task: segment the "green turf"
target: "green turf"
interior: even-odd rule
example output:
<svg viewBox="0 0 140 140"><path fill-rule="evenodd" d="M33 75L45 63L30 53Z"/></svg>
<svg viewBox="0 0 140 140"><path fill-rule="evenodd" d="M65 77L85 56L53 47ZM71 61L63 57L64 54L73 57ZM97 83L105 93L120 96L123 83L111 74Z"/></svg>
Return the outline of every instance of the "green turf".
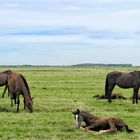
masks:
<svg viewBox="0 0 140 140"><path fill-rule="evenodd" d="M74 68L65 68L57 67L53 68L49 67L47 68L8 68L14 71L23 74L28 82L31 92L31 96L34 97L34 112L30 113L23 109L23 99L24 98L20 97L21 102L20 107L20 112L16 114L16 106L10 108L10 99L8 98L6 92L5 98L0 98L0 139L15 139L20 140L24 139L31 140L44 140L42 139L51 140L88 140L92 139L99 140L134 140L140 140L140 120L139 122L140 114L140 103L137 105L133 105L131 99L123 100L115 100L110 104L105 100L96 100L93 96L97 94L103 94L104 92L105 78L107 73L116 70L123 71L127 72L140 69L138 68ZM78 108L91 113L100 117L105 117L118 116L122 118L135 132L130 134L123 132L118 132L113 134L105 135L100 135L100 136L82 131L83 130L76 129L75 122L71 112ZM132 89L121 89L115 86L114 92L119 93L128 98L132 95ZM4 87L0 87L1 96L4 89ZM0 72L6 70L6 68L0 68Z"/></svg>

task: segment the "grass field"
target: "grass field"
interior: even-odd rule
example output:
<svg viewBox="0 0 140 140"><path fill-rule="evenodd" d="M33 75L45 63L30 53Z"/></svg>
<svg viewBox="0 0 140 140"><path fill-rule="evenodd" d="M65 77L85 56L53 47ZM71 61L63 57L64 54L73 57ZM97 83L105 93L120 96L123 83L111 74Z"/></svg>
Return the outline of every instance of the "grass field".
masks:
<svg viewBox="0 0 140 140"><path fill-rule="evenodd" d="M17 72L23 74L28 82L31 91L31 95L36 98L34 98L34 112L30 113L23 109L23 99L24 98L20 97L21 102L20 107L20 112L16 114L16 107L10 107L10 101L6 92L5 98L0 98L0 139L15 139L20 140L24 139L31 140L44 140L42 139L51 140L88 140L92 139L99 140L140 140L140 103L137 105L133 105L131 99L123 100L115 100L110 104L105 100L96 100L93 96L97 94L103 94L104 92L105 78L107 73L116 70L127 72L140 69L135 67L131 68L79 68L64 68L58 67L50 68L52 67L37 68L7 68ZM135 130L135 132L130 134L126 133L125 131L107 135L100 135L100 136L82 131L83 130L76 129L75 121L71 112L78 108L91 113L100 117L105 117L118 116L124 120L129 126L131 128ZM115 86L114 92L119 93L128 98L132 96L132 89L121 89ZM1 95L5 87L0 87L0 91ZM0 68L0 71L8 70L5 68Z"/></svg>

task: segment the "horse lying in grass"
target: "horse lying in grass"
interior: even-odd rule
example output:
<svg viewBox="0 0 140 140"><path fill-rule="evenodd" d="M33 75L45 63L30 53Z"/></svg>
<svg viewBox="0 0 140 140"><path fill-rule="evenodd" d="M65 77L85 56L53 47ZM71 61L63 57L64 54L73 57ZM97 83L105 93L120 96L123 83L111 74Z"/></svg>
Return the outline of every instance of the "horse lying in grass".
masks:
<svg viewBox="0 0 140 140"><path fill-rule="evenodd" d="M80 128L86 131L90 130L95 131L96 131L96 134L101 134L114 133L112 132L127 130L125 131L129 133L132 132L134 131L131 129L129 129L128 125L121 119L117 117L113 117L104 119L94 116L89 113L85 112L81 112L78 108L76 111L72 112L76 121L77 128ZM85 126L81 126L82 121L83 123L84 121L86 125Z"/></svg>
<svg viewBox="0 0 140 140"><path fill-rule="evenodd" d="M7 89L8 77L12 72L13 71L8 70L7 71L1 72L0 75L0 86L5 86L4 93L3 91L2 98L4 98L5 93Z"/></svg>
<svg viewBox="0 0 140 140"><path fill-rule="evenodd" d="M121 88L127 89L128 88L133 88L133 96L132 103L134 104L135 102L138 103L138 93L140 85L140 71L137 71L126 73L114 71L115 72L111 72L107 74L106 78L105 91L105 95L108 96L108 102L111 103L111 95L114 88L116 84L117 85Z"/></svg>
<svg viewBox="0 0 140 140"><path fill-rule="evenodd" d="M118 93L114 93L111 95L111 99L121 99L126 100L128 98L126 98L120 94ZM108 99L108 97L107 96L102 94L100 96L99 94L94 96L93 97L93 98L100 99Z"/></svg>
<svg viewBox="0 0 140 140"><path fill-rule="evenodd" d="M13 99L16 105L17 102L17 112L19 112L19 107L20 101L19 96L22 95L24 99L24 109L25 109L27 105L27 109L28 108L30 112L33 112L33 101L30 95L30 90L28 84L26 80L21 74L13 73L8 77L8 91L11 98L11 106L13 106Z"/></svg>

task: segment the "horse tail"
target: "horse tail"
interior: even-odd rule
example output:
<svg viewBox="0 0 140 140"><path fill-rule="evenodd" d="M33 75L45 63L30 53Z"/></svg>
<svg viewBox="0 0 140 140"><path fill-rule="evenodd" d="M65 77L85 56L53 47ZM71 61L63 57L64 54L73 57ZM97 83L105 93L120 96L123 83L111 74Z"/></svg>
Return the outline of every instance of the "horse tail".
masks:
<svg viewBox="0 0 140 140"><path fill-rule="evenodd" d="M131 129L130 130L127 124L125 127L127 132L130 133L135 131Z"/></svg>
<svg viewBox="0 0 140 140"><path fill-rule="evenodd" d="M26 87L30 97L30 90L27 82L24 76L20 74L20 76L22 79L25 85L25 87Z"/></svg>
<svg viewBox="0 0 140 140"><path fill-rule="evenodd" d="M108 97L108 85L109 87L108 80L108 74L106 77L105 90L105 96Z"/></svg>

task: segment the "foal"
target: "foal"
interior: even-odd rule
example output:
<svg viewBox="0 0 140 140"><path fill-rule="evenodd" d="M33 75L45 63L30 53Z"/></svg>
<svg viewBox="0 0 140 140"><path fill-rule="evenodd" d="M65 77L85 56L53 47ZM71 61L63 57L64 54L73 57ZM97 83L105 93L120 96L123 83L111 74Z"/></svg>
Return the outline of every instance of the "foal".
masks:
<svg viewBox="0 0 140 140"><path fill-rule="evenodd" d="M96 134L110 133L115 132L120 130L121 131L125 130L129 133L134 131L131 129L129 129L128 125L121 119L117 117L113 117L104 119L94 116L86 112L82 112L78 109L74 112L72 112L76 121L77 128L79 128L89 131L87 130L92 130L97 132ZM82 121L85 122L86 125L85 126L81 126Z"/></svg>

